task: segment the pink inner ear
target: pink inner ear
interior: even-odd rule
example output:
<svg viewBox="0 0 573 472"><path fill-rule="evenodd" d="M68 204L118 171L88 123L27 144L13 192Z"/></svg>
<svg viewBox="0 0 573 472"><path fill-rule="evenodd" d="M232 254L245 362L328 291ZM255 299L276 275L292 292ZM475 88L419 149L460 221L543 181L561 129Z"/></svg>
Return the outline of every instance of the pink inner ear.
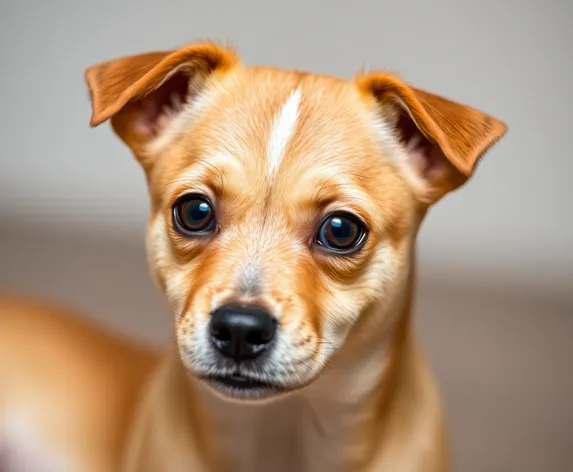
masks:
<svg viewBox="0 0 573 472"><path fill-rule="evenodd" d="M168 122L181 112L184 106L189 100L189 90L190 78L187 72L177 72L164 82L160 87L144 97L138 100L139 114L136 125L139 130L144 133L153 136L157 134Z"/></svg>
<svg viewBox="0 0 573 472"><path fill-rule="evenodd" d="M430 180L435 178L447 170L447 163L446 158L438 145L426 138L416 125L414 121L406 114L402 113L399 118L396 124L399 140L408 154L414 159L414 163L421 177Z"/></svg>

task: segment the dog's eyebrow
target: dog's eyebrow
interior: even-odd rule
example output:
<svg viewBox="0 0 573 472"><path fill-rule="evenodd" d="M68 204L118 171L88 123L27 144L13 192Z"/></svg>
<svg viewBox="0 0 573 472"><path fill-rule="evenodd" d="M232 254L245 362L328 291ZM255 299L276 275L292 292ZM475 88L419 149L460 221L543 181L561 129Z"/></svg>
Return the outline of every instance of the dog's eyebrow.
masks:
<svg viewBox="0 0 573 472"><path fill-rule="evenodd" d="M202 177L206 174L212 174L212 177L217 180L220 186L224 186L224 174L222 170L210 162L206 159L202 159L192 164L175 179L166 184L170 186L176 184L189 182ZM205 170L202 173L200 169Z"/></svg>
<svg viewBox="0 0 573 472"><path fill-rule="evenodd" d="M238 162L227 155L223 154L218 154L198 159L184 169L172 180L166 183L169 192L172 192L173 186L189 187L190 189L196 186L200 186L201 190L207 188L214 193L225 194L227 189L227 180L225 171L231 166L238 166Z"/></svg>
<svg viewBox="0 0 573 472"><path fill-rule="evenodd" d="M338 200L343 197L346 200L356 200L360 202L369 202L368 195L360 189L360 185L356 182L367 178L362 174L356 173L350 173L346 171L341 171L321 181L313 188L313 192L311 196L312 200L319 203L328 203L334 200Z"/></svg>

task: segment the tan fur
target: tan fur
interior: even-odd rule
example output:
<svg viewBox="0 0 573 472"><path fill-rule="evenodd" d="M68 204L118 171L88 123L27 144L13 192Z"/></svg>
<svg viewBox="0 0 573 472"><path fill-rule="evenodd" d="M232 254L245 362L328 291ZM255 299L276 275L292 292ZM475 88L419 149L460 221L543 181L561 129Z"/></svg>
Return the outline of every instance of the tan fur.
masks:
<svg viewBox="0 0 573 472"><path fill-rule="evenodd" d="M92 126L111 119L114 131L133 151L146 172L152 204L147 240L150 269L174 316L176 345L160 359L75 322L51 321L50 309L7 301L0 305L0 384L7 386L0 397L0 448L2 443L2 414L18 411L38 432L39 449L46 457L71 458L70 471L170 472L235 470L240 472L285 471L441 472L448 470L446 439L437 391L411 331L411 310L414 281L414 250L417 231L429 206L470 178L480 157L506 132L505 124L474 109L411 87L394 76L381 73L362 74L352 81L294 71L244 66L235 53L213 44L199 44L169 52L132 56L93 66L85 73L93 104ZM204 337L211 312L227 301L255 302L268 308L279 321L281 337L271 366L262 374L285 385L287 392L257 404L227 400L197 377L205 375L211 353ZM322 216L334 210L352 212L369 227L363 249L348 257L337 257L317 249L312 242ZM215 203L217 232L206 238L189 238L179 233L172 224L172 204L186 192L203 193ZM282 107L295 91L299 93L278 158L269 165L269 152ZM77 374L66 377L57 390L42 402L36 384L41 376L55 377L71 368ZM57 350L41 350L35 320L47 326L44 338L57 340ZM40 403L54 411L69 406L67 414L46 415ZM51 438L47 430L61 427L62 435ZM33 362L44 362L48 368L33 369ZM81 439L71 439L81 423ZM68 428L58 420L71 417Z"/></svg>

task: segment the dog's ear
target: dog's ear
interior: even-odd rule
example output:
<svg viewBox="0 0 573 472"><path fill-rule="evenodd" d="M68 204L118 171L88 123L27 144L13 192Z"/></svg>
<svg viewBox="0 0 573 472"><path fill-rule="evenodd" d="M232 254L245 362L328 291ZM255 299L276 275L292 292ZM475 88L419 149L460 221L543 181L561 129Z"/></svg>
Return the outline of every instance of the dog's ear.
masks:
<svg viewBox="0 0 573 472"><path fill-rule="evenodd" d="M373 73L356 77L356 82L361 91L375 100L376 111L385 128L392 130L403 151L398 158L399 163L416 189L418 196L426 203L434 203L446 194L462 185L473 173L480 158L505 134L507 127L503 122L476 109L412 87L390 74Z"/></svg>
<svg viewBox="0 0 573 472"><path fill-rule="evenodd" d="M94 127L110 119L114 130L119 136L134 152L138 158L145 160L146 145L164 131L168 125L183 109L184 105L196 99L206 85L207 81L215 75L226 72L240 61L233 51L211 43L191 45L174 51L154 52L123 57L94 65L86 69L84 76L89 90L92 104L92 113L90 125Z"/></svg>

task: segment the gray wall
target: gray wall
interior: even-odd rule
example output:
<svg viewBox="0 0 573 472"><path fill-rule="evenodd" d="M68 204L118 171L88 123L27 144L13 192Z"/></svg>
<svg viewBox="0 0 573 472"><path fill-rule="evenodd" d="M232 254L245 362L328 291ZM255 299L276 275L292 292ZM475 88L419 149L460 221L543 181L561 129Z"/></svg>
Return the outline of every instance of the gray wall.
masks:
<svg viewBox="0 0 573 472"><path fill-rule="evenodd" d="M87 125L90 111L81 73L87 65L119 55L176 46L201 38L229 39L238 47L246 62L314 70L349 77L363 65L394 70L417 85L479 107L507 121L510 134L487 156L470 185L438 206L422 231L422 257L454 271L470 270L488 279L528 283L535 289L541 284L554 291L567 292L573 275L573 219L569 207L573 202L573 190L569 184L573 170L570 139L573 63L572 2L563 0L461 1L432 0L376 1L219 1L173 0L153 1L3 0L0 18L0 100L3 109L0 117L2 164L0 179L1 211L19 219L41 221L49 225L71 224L85 231L101 231L111 227L128 235L139 234L147 210L143 178L125 148L113 138L107 125L93 132Z"/></svg>
<svg viewBox="0 0 573 472"><path fill-rule="evenodd" d="M127 149L112 134L107 125L92 131L88 125L90 110L82 74L85 66L120 55L174 47L202 38L230 40L248 63L303 69L349 77L362 66L394 70L418 86L482 109L508 122L509 134L489 153L468 185L439 204L431 213L420 236L420 296L418 302L418 330L443 387L454 435L455 469L465 471L566 471L573 441L572 376L567 374L573 354L573 239L571 127L573 60L573 3L569 0L506 0L300 1L99 0L0 0L0 289L43 293L70 302L101 322L151 342L162 342L168 337L169 319L147 276L143 248L147 201L143 175Z"/></svg>

